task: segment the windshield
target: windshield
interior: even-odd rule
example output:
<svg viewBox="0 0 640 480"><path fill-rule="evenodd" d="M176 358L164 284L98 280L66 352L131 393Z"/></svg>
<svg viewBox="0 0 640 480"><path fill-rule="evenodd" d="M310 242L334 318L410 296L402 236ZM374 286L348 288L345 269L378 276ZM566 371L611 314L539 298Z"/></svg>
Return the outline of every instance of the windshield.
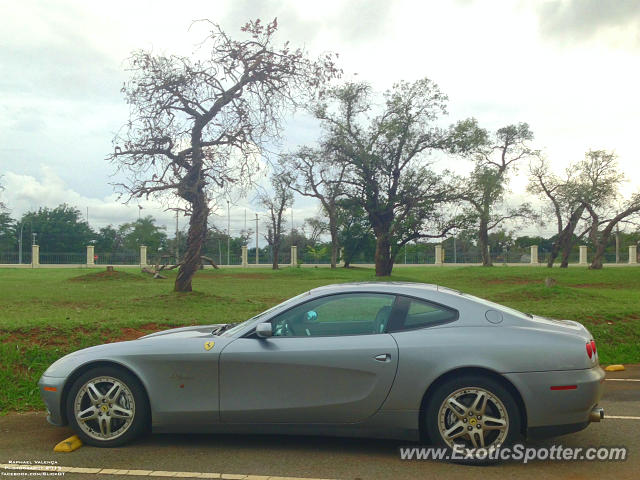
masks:
<svg viewBox="0 0 640 480"><path fill-rule="evenodd" d="M288 305L296 302L297 300L310 294L310 291L308 291L303 293L289 299L268 309L249 319L234 326L234 327L224 331L220 336L233 336L239 331L243 330L244 328L275 310L282 308Z"/></svg>

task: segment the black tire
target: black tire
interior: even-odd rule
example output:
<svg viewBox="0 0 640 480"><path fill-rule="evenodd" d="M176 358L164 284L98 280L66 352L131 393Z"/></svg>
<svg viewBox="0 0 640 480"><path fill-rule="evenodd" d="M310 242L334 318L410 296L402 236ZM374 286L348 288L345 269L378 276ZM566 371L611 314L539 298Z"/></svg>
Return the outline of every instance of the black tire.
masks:
<svg viewBox="0 0 640 480"><path fill-rule="evenodd" d="M451 454L453 448L443 437L440 427L440 420L441 407L445 413L443 415L444 428L448 428L451 423L457 423L459 419L452 415L451 408L447 409L443 404L450 397L455 394L461 395L460 402L467 407L472 406L462 402L467 398L472 401L476 394L474 388L483 390L494 396L500 402L494 403L489 401L486 408L492 410L484 417L489 418L495 417L502 410L506 411L506 423L505 432L499 444L504 447L511 446L521 439L521 413L517 403L508 389L499 381L488 376L476 375L464 375L459 377L449 379L435 389L427 401L423 418L424 423L423 427L426 431L431 442L437 446L447 448ZM461 463L484 464L494 463L498 460L487 458L469 458L452 460ZM490 448L493 441L497 440L502 433L494 430L481 432L487 443L486 448ZM453 432L459 433L470 427L469 423L473 422L474 426L485 421L481 418L474 415L465 420L465 425ZM471 441L468 433L462 436L456 443L466 443ZM445 423L453 417L453 422ZM489 422L489 427L497 424ZM467 448L473 448L472 444ZM465 396L466 391L470 392Z"/></svg>
<svg viewBox="0 0 640 480"><path fill-rule="evenodd" d="M76 379L72 385L66 399L66 410L69 423L80 439L86 444L98 447L117 447L130 442L147 431L150 415L147 396L144 389L138 380L131 374L123 369L114 367L96 367L86 372ZM101 420L90 418L81 425L76 416L76 403L79 410L94 409ZM116 395L115 400L112 404L105 396L110 386L116 383L109 383L106 379L113 379L121 384L122 393ZM88 382L93 383L102 397L98 406L94 405L88 391ZM103 434L99 430L108 422L109 427L115 430L110 435L104 434L104 438L96 438ZM123 420L122 412L133 412ZM91 411L87 415L94 415Z"/></svg>

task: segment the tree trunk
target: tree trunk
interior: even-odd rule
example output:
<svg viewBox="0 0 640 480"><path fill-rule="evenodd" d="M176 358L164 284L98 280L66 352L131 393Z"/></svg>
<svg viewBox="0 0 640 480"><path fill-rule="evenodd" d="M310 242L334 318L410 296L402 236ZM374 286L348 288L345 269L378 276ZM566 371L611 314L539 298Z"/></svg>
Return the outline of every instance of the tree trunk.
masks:
<svg viewBox="0 0 640 480"><path fill-rule="evenodd" d="M334 269L336 268L338 252L338 231L335 219L332 219L330 215L329 222L329 226L331 238L331 268Z"/></svg>
<svg viewBox="0 0 640 480"><path fill-rule="evenodd" d="M201 249L206 237L207 227L207 222L209 211L207 200L204 192L198 192L191 203L192 211L189 222L189 226L186 250L183 256L183 261L175 281L174 291L179 292L192 292L192 278L200 266L201 262Z"/></svg>
<svg viewBox="0 0 640 480"><path fill-rule="evenodd" d="M488 250L489 243L488 236L488 227L487 222L481 221L479 227L479 246L481 250L482 260L482 266L493 266L490 254Z"/></svg>
<svg viewBox="0 0 640 480"><path fill-rule="evenodd" d="M560 245L562 234L560 234L557 240L553 243L551 251L547 262L547 266L548 268L552 268L554 262L558 256L560 252Z"/></svg>
<svg viewBox="0 0 640 480"><path fill-rule="evenodd" d="M272 246L273 254L272 270L277 270L279 265L279 241L278 243Z"/></svg>
<svg viewBox="0 0 640 480"><path fill-rule="evenodd" d="M608 238L605 239L603 238L597 247L591 264L588 269L603 269L603 264L602 259L608 242Z"/></svg>
<svg viewBox="0 0 640 480"><path fill-rule="evenodd" d="M391 247L390 240L387 234L379 234L376 238L375 265L376 271L376 276L390 276L393 268L393 260L391 256Z"/></svg>
<svg viewBox="0 0 640 480"><path fill-rule="evenodd" d="M560 268L568 268L569 261L569 257L571 253L571 250L573 246L573 239L572 241L573 234L568 235L563 239L561 247L562 253Z"/></svg>

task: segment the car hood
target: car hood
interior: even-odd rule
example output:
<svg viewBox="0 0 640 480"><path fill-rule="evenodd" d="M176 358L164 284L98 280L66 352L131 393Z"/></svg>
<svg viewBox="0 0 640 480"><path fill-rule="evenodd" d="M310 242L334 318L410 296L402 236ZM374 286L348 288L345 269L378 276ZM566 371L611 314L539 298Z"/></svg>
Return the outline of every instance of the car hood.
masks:
<svg viewBox="0 0 640 480"><path fill-rule="evenodd" d="M167 337L176 338L188 338L199 337L205 335L211 335L215 333L226 324L213 324L209 325L202 325L183 327L175 328L152 333L138 338L138 340L141 340L160 337L169 338Z"/></svg>

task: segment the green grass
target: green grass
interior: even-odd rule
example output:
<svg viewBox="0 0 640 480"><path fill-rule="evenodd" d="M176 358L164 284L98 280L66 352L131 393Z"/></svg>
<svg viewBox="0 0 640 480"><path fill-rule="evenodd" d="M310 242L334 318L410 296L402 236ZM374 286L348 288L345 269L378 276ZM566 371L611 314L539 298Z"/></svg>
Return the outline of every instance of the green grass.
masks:
<svg viewBox="0 0 640 480"><path fill-rule="evenodd" d="M112 277L105 276L100 269L0 269L0 385L0 411L43 409L35 383L48 364L66 353L88 346L115 340L134 338L148 332L174 326L241 321L294 295L324 284L376 279L372 269L285 268L279 271L264 269L205 270L198 273L193 282L195 292L188 294L172 293L175 272L169 272L168 280L155 280L132 269L123 271ZM640 363L640 268L606 268L597 272L581 268L554 269L523 267L424 267L420 268L396 268L391 279L435 283L457 289L525 311L551 317L577 320L587 325L597 339L601 363ZM557 280L557 286L545 287L544 280L548 275Z"/></svg>

